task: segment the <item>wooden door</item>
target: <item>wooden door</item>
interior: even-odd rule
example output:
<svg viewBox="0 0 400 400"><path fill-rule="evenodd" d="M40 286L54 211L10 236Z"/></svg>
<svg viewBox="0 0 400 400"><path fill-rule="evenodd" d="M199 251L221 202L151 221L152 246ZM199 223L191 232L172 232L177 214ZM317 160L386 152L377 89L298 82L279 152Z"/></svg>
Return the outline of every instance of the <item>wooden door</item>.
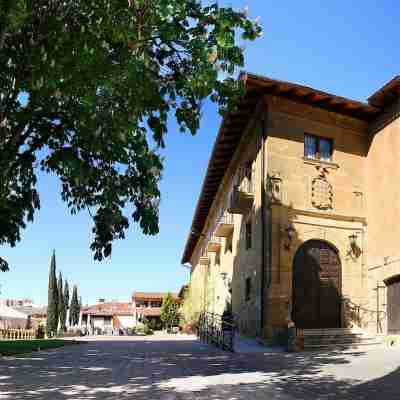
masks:
<svg viewBox="0 0 400 400"><path fill-rule="evenodd" d="M387 286L387 307L388 329L388 333L400 333L400 275L391 279L386 282Z"/></svg>
<svg viewBox="0 0 400 400"><path fill-rule="evenodd" d="M293 320L298 328L308 329L337 328L341 326L341 266L340 259L336 250L326 242L317 240L310 240L302 245L297 252L294 260L293 283Z"/></svg>

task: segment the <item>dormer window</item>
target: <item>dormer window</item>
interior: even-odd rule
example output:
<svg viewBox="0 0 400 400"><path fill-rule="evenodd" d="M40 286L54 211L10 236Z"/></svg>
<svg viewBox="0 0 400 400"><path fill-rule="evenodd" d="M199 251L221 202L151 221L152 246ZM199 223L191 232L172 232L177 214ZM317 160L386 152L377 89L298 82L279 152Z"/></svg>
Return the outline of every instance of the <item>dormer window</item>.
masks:
<svg viewBox="0 0 400 400"><path fill-rule="evenodd" d="M333 140L328 138L320 137L315 135L305 134L304 137L304 156L305 158L318 160L328 162L332 161L333 145Z"/></svg>

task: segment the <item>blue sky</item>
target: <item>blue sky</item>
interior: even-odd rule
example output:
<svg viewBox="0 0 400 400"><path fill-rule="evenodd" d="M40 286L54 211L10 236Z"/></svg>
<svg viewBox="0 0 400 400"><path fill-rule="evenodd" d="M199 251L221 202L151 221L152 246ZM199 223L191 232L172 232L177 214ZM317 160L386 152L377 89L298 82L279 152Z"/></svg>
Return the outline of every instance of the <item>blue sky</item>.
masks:
<svg viewBox="0 0 400 400"><path fill-rule="evenodd" d="M115 243L111 260L101 263L94 263L89 247L92 227L88 214L70 216L59 195L60 187L56 177L40 175L39 187L41 194L42 207L35 220L24 232L22 241L14 248L2 247L0 255L7 258L12 267L10 272L0 273L1 297L11 298L28 297L39 303L47 303L47 278L52 248L56 249L58 269L73 283L78 283L84 303L94 303L99 297L128 301L133 290L176 291L188 280L188 271L180 265L181 256L220 119L214 107L205 103L201 128L195 137L179 133L175 124L171 122L167 140L165 171L161 187L162 193L160 234L155 237L144 237L133 225L125 240ZM247 44L246 57L246 70L275 78L304 84L343 96L364 101L374 91L400 72L398 33L400 10L397 1L388 0L355 2L336 0L331 2L321 1L286 2L282 1L249 0L218 3L243 8L248 4L252 18L260 15L265 35L256 42Z"/></svg>

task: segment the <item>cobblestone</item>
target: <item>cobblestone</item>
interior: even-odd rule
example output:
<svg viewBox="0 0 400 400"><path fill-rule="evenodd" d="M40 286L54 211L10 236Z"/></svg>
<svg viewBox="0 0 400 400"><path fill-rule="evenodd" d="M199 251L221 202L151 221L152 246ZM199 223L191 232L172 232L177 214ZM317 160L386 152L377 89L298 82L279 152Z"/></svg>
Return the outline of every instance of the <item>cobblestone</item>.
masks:
<svg viewBox="0 0 400 400"><path fill-rule="evenodd" d="M67 399L76 400L106 399L187 400L197 399L220 400L262 399L267 400L318 399L371 400L383 397L387 400L400 398L400 349L371 349L367 351L292 354L272 351L234 354L221 351L200 343L191 337L179 336L153 336L126 338L97 338L77 346L69 346L58 350L35 353L30 355L0 359L0 400L42 399L51 400Z"/></svg>

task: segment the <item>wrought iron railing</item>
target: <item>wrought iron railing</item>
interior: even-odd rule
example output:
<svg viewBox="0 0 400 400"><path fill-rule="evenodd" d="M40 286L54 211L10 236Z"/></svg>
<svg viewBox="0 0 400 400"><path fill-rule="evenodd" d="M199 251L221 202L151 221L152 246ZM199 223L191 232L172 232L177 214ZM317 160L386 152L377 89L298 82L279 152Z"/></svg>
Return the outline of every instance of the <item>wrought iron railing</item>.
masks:
<svg viewBox="0 0 400 400"><path fill-rule="evenodd" d="M225 211L220 217L218 223L221 224L225 224L229 225L230 224L234 224L234 215L231 213L227 211Z"/></svg>
<svg viewBox="0 0 400 400"><path fill-rule="evenodd" d="M208 243L209 245L210 243L213 244L222 245L223 241L223 238L215 235L212 235Z"/></svg>
<svg viewBox="0 0 400 400"><path fill-rule="evenodd" d="M207 312L203 312L200 316L197 334L200 340L206 343L214 345L224 350L234 352L234 344L235 328L234 319L231 314L221 315Z"/></svg>
<svg viewBox="0 0 400 400"><path fill-rule="evenodd" d="M359 326L366 322L372 322L376 323L377 333L382 333L382 322L388 313L384 310L373 310L352 302L349 298L341 297L341 301L343 306L344 318L347 323L353 323Z"/></svg>

